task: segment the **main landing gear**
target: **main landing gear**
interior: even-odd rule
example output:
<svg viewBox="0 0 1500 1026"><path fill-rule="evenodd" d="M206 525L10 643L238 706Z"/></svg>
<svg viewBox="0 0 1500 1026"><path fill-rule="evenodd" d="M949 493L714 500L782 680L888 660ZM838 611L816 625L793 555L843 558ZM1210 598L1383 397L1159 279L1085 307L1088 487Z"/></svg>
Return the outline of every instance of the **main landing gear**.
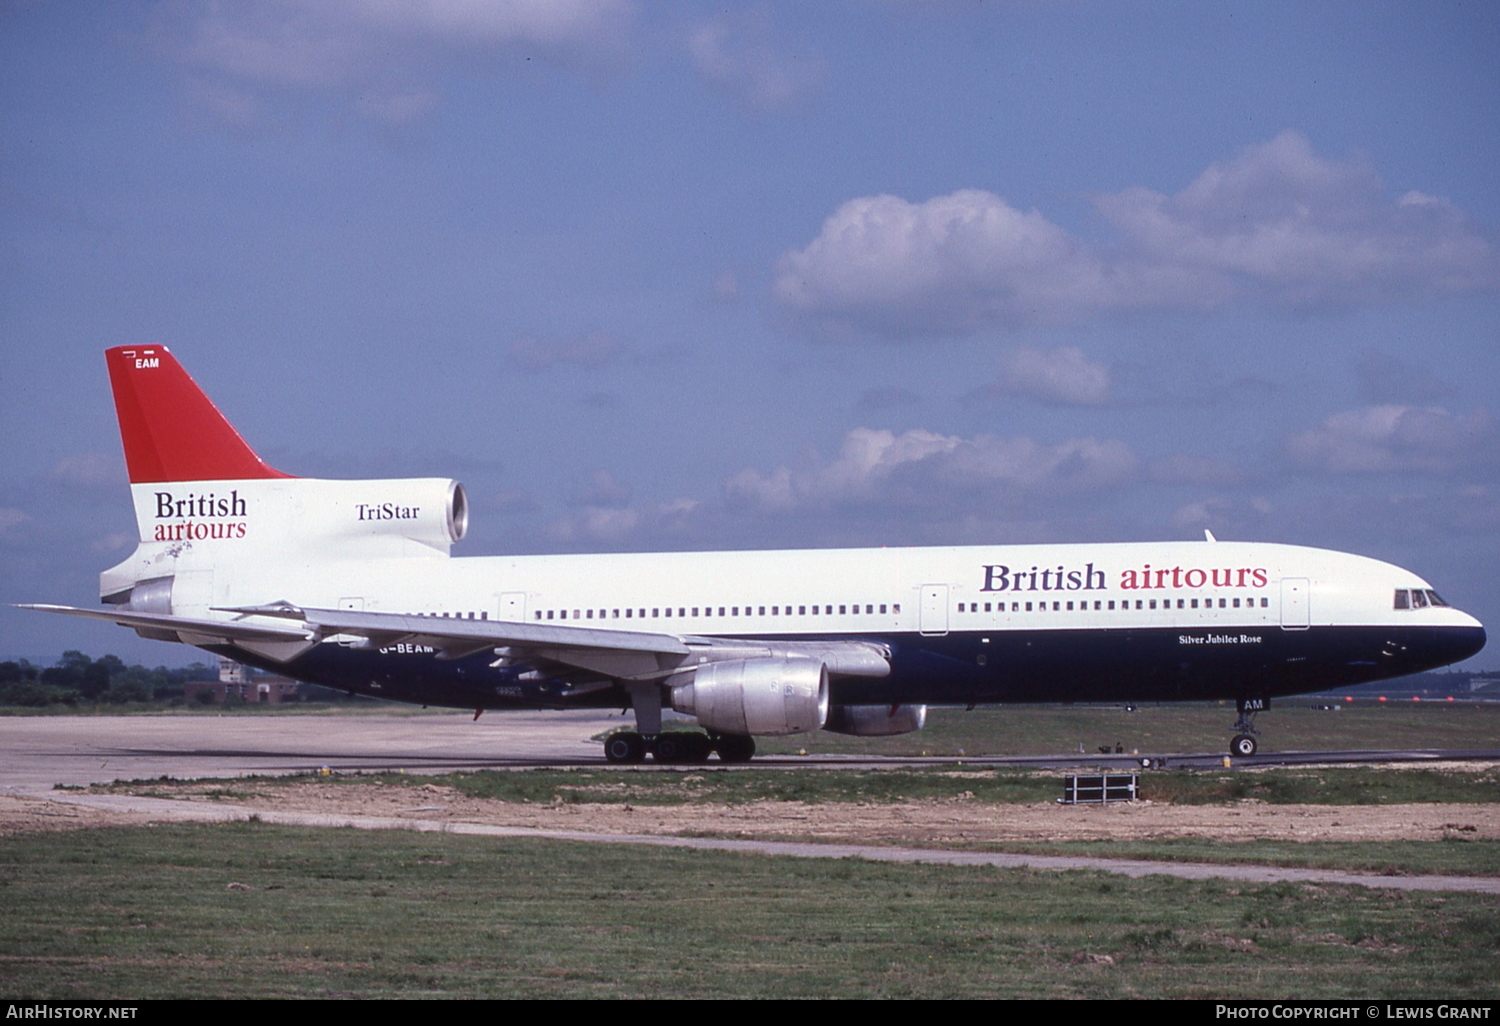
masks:
<svg viewBox="0 0 1500 1026"><path fill-rule="evenodd" d="M636 764L644 762L648 752L658 764L704 764L713 752L717 752L721 761L727 763L748 763L754 755L754 737L737 735L712 735L683 731L668 731L649 736L633 731L619 731L610 735L605 742L606 760L615 764Z"/></svg>
<svg viewBox="0 0 1500 1026"><path fill-rule="evenodd" d="M615 764L637 764L643 762L648 752L658 764L698 764L706 762L714 751L723 763L747 763L753 757L755 746L753 737L747 735L705 734L694 731L662 731L662 694L659 685L652 682L626 682L635 716L637 731L616 731L605 740L606 761Z"/></svg>
<svg viewBox="0 0 1500 1026"><path fill-rule="evenodd" d="M1257 737L1260 732L1253 726L1257 713L1269 707L1269 699L1239 699L1237 703L1238 718L1233 728L1236 733L1230 744L1230 755L1245 758L1255 755L1258 749Z"/></svg>

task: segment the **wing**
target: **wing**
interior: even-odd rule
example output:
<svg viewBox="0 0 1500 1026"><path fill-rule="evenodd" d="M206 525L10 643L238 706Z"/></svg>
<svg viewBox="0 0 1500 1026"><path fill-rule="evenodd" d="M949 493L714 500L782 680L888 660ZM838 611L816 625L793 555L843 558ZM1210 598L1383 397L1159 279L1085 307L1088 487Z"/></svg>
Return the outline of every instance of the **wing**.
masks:
<svg viewBox="0 0 1500 1026"><path fill-rule="evenodd" d="M685 683L697 666L728 660L797 655L821 660L833 676L885 677L890 671L890 650L883 644L855 639L794 642L692 636L505 621L300 607L284 602L267 605L225 608L216 611L236 614L237 619L199 619L118 609L93 609L29 603L24 608L107 621L133 628L146 637L203 646L229 644L280 660L291 659L323 641L336 641L356 647L378 648L407 643L432 648L440 659L458 659L489 650L506 663L550 663L621 681L662 680L670 684Z"/></svg>
<svg viewBox="0 0 1500 1026"><path fill-rule="evenodd" d="M550 662L620 680L659 680L686 674L703 664L733 659L750 659L794 654L822 660L832 675L882 677L890 673L890 651L884 644L855 640L766 643L760 641L492 620L298 607L285 602L264 606L240 607L223 610L244 615L290 619L322 638L333 638L377 648L403 643L436 648L440 658L457 659L489 649L508 662Z"/></svg>

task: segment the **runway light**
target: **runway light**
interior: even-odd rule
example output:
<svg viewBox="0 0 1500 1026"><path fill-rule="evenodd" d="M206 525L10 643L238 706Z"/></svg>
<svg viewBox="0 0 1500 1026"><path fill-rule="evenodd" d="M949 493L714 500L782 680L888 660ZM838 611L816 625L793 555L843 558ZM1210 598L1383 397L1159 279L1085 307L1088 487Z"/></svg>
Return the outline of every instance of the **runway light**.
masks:
<svg viewBox="0 0 1500 1026"><path fill-rule="evenodd" d="M1379 696L1378 701L1382 703L1388 702L1386 696Z"/></svg>
<svg viewBox="0 0 1500 1026"><path fill-rule="evenodd" d="M1421 701L1420 696L1413 696L1412 700L1415 704L1415 702L1419 702Z"/></svg>
<svg viewBox="0 0 1500 1026"><path fill-rule="evenodd" d="M1346 703L1353 703L1353 697L1346 695L1344 699Z"/></svg>
<svg viewBox="0 0 1500 1026"><path fill-rule="evenodd" d="M1454 697L1450 695L1449 697L1448 695L1446 700L1449 702L1453 702L1454 701Z"/></svg>

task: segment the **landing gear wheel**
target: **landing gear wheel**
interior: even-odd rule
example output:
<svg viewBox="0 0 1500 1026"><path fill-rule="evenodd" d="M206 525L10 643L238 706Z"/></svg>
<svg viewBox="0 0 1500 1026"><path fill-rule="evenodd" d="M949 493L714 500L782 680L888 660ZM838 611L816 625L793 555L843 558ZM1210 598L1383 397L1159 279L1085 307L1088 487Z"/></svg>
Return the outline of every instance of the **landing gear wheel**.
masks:
<svg viewBox="0 0 1500 1026"><path fill-rule="evenodd" d="M605 742L605 752L607 761L616 764L632 764L644 761L646 750L645 740L640 734L630 731L620 731L610 735Z"/></svg>
<svg viewBox="0 0 1500 1026"><path fill-rule="evenodd" d="M1234 737L1231 743L1230 750L1231 755L1242 757L1249 757L1255 755L1258 747L1256 739L1252 736L1247 734L1241 734Z"/></svg>
<svg viewBox="0 0 1500 1026"><path fill-rule="evenodd" d="M717 751L722 762L727 763L747 763L751 761L755 750L755 743L753 737L746 735L721 735L714 743L714 747Z"/></svg>
<svg viewBox="0 0 1500 1026"><path fill-rule="evenodd" d="M712 743L709 737L705 734L693 732L683 734L684 748L684 762L697 764L706 763L712 751Z"/></svg>
<svg viewBox="0 0 1500 1026"><path fill-rule="evenodd" d="M682 731L674 731L658 735L653 751L654 757L657 762L665 764L687 764L706 762L713 746L707 735L698 732Z"/></svg>

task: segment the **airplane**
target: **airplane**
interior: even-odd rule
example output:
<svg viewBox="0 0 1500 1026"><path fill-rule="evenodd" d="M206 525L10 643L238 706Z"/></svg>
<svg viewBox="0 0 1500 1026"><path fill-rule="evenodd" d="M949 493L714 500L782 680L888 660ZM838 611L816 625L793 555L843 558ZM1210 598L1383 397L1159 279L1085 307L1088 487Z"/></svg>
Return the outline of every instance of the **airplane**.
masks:
<svg viewBox="0 0 1500 1026"><path fill-rule="evenodd" d="M747 762L756 738L826 730L865 737L920 730L930 705L1234 700L1238 714L1229 752L1250 757L1258 748L1255 718L1274 698L1410 674L1463 660L1484 648L1485 628L1410 571L1372 558L1294 545L1205 540L1188 542L456 557L450 550L466 533L471 508L462 484L448 479L332 480L293 477L264 463L163 345L142 345L105 351L141 538L132 556L100 574L101 609L30 603L26 608L115 622L147 638L184 643L263 669L348 692L428 705L483 710L630 707L637 725L605 739L609 762ZM694 718L703 731L662 730L664 708Z"/></svg>

